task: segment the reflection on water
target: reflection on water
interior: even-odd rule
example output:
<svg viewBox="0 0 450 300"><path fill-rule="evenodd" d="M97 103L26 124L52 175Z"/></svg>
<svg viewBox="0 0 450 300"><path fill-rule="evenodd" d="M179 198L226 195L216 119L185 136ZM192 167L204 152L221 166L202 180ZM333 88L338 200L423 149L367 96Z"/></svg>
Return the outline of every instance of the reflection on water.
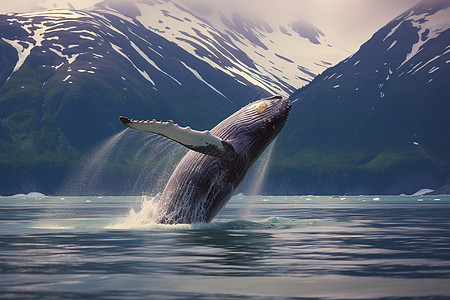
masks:
<svg viewBox="0 0 450 300"><path fill-rule="evenodd" d="M186 271L196 275L248 276L265 276L271 274L261 265L264 265L264 260L272 253L271 248L271 242L272 234L263 232L235 232L211 230L197 230L188 232L177 240L177 245L183 252L183 257L190 257Z"/></svg>
<svg viewBox="0 0 450 300"><path fill-rule="evenodd" d="M248 200L241 196L232 199L219 219L211 224L171 225L146 224L129 226L130 208L138 208L143 200L135 197L86 197L0 198L0 298L32 299L79 298L108 299L118 298L223 299L273 299L302 297L316 299L448 299L450 295L450 197L442 197L439 202L430 197L418 203L416 198L404 197L382 198L376 202L368 197L350 197L344 200L321 197L255 197L252 221L236 219Z"/></svg>

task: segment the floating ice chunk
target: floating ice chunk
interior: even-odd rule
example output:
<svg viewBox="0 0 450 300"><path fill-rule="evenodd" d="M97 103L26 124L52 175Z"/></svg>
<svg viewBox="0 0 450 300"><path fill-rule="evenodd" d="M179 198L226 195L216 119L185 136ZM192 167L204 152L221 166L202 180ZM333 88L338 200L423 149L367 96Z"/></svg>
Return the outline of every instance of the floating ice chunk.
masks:
<svg viewBox="0 0 450 300"><path fill-rule="evenodd" d="M16 194L10 197L30 197L39 198L46 197L46 195L42 193L38 192L31 192L27 194L19 193L20 194Z"/></svg>
<svg viewBox="0 0 450 300"><path fill-rule="evenodd" d="M68 80L71 76L72 75L70 75L66 76L66 78L62 81L64 82Z"/></svg>
<svg viewBox="0 0 450 300"><path fill-rule="evenodd" d="M376 197L371 200L375 201L380 201L380 198L378 197Z"/></svg>
<svg viewBox="0 0 450 300"><path fill-rule="evenodd" d="M42 193L38 192L31 192L27 194L27 197L46 197L46 195Z"/></svg>

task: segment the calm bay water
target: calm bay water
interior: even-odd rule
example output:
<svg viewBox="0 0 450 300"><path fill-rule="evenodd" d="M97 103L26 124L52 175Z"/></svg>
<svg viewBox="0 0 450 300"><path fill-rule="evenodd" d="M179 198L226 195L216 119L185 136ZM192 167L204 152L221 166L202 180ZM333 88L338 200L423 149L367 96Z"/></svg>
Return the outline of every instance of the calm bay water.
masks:
<svg viewBox="0 0 450 300"><path fill-rule="evenodd" d="M0 299L13 299L450 299L450 196L357 196L342 198L304 196L292 197L234 196L213 223L175 226L146 223L146 215L154 209L154 199L138 197L0 197Z"/></svg>

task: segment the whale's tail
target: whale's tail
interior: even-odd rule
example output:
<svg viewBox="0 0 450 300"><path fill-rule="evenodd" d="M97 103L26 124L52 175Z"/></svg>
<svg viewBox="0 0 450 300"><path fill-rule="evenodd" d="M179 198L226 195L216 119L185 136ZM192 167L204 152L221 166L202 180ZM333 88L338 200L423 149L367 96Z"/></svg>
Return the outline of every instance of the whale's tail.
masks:
<svg viewBox="0 0 450 300"><path fill-rule="evenodd" d="M137 130L154 133L168 138L190 149L204 154L221 157L229 157L235 154L233 146L229 143L215 136L209 131L199 131L191 129L189 126L185 127L181 127L177 124L176 124L171 120L164 122L154 120L150 121L137 120L133 120L120 115L119 119L124 125Z"/></svg>

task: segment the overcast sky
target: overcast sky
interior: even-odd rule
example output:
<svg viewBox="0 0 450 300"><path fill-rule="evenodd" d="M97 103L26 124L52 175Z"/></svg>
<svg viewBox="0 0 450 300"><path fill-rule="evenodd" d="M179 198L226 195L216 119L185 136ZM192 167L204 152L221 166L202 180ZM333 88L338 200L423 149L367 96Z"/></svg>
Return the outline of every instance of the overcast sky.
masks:
<svg viewBox="0 0 450 300"><path fill-rule="evenodd" d="M211 2L218 1L226 1L235 5L245 5L250 8L261 9L261 13L266 13L275 14L281 17L288 14L297 14L301 17L304 17L321 30L336 44L352 52L358 50L359 46L371 37L376 31L405 10L419 2L419 0L275 0L194 0ZM56 8L66 7L68 1L77 9L81 9L92 6L100 0L1 0L0 13L15 12L26 12L34 10L39 6L49 8L55 7Z"/></svg>

